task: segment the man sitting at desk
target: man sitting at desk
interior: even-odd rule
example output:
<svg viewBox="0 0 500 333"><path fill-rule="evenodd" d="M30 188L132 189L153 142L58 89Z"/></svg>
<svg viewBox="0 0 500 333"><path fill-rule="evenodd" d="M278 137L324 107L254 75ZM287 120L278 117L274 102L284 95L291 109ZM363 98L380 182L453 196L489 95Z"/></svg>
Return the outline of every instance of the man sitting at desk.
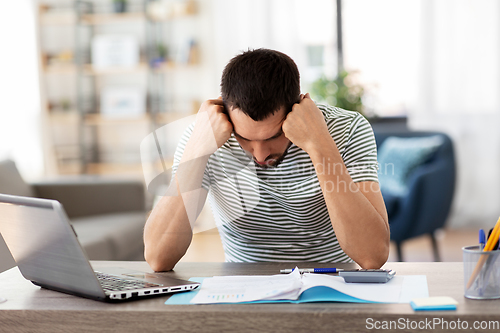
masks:
<svg viewBox="0 0 500 333"><path fill-rule="evenodd" d="M380 267L387 261L389 250L389 230L387 214L378 184L376 146L372 130L368 122L358 113L315 103L308 95L300 93L299 72L293 60L283 53L266 49L246 51L232 59L224 69L221 82L221 98L206 101L202 104L194 124L188 128L180 142L174 158L173 175L169 189L152 212L146 224L144 234L146 260L155 271L171 270L186 252L192 239L192 226L205 202L207 194L222 241L227 262L287 261L354 262L367 269Z"/></svg>

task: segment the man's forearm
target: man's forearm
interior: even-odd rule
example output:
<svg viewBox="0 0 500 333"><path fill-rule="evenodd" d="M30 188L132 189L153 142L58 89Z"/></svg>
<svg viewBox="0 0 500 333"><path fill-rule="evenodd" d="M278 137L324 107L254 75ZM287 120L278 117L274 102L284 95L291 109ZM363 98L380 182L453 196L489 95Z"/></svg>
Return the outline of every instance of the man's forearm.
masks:
<svg viewBox="0 0 500 333"><path fill-rule="evenodd" d="M192 237L192 231L187 216L182 197L164 196L152 212L146 223L144 232L145 254L145 259L153 270L158 271L167 271L172 269L185 253L190 244Z"/></svg>
<svg viewBox="0 0 500 333"><path fill-rule="evenodd" d="M208 190L202 189L203 176L209 157L228 140L234 129L225 112L222 98L204 101L198 112L193 130L185 148L175 176L166 194L154 209L145 225L144 237L145 247L145 257L150 266L156 271L171 270L185 253L190 244L192 237L192 228L204 205Z"/></svg>
<svg viewBox="0 0 500 333"><path fill-rule="evenodd" d="M209 156L207 155L192 159L188 156L192 153L187 150L184 156L165 196L160 201L152 212L146 223L144 232L145 252L145 258L154 271L164 271L171 270L187 251L192 238L192 227L202 208L206 198L207 191L201 187L204 172Z"/></svg>
<svg viewBox="0 0 500 333"><path fill-rule="evenodd" d="M309 154L315 167L335 233L340 245L346 254L364 268L378 268L384 264L388 257L390 237L386 211L383 203L376 205L367 198L368 194L363 192L353 181L346 168L333 139ZM375 184L378 191L378 184L374 182L366 182L370 184Z"/></svg>

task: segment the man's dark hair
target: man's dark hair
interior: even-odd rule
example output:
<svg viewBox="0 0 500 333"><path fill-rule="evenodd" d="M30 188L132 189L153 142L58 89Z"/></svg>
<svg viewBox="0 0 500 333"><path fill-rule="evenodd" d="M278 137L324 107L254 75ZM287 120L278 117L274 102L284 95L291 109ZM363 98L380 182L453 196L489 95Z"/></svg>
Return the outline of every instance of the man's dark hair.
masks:
<svg viewBox="0 0 500 333"><path fill-rule="evenodd" d="M257 122L265 119L283 107L288 114L294 104L299 102L300 90L300 77L298 69L294 61L288 56L278 51L267 49L257 49L247 51L233 58L226 66L222 74L221 85L221 94L226 108L237 108Z"/></svg>

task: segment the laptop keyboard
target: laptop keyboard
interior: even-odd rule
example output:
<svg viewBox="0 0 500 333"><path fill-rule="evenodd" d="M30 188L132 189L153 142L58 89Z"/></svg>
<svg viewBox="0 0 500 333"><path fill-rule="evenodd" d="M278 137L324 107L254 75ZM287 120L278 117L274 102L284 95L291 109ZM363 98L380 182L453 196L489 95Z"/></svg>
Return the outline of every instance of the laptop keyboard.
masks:
<svg viewBox="0 0 500 333"><path fill-rule="evenodd" d="M150 283L138 280L126 279L96 271L95 272L97 277L102 287L106 291L120 291L138 289L163 286L159 284Z"/></svg>

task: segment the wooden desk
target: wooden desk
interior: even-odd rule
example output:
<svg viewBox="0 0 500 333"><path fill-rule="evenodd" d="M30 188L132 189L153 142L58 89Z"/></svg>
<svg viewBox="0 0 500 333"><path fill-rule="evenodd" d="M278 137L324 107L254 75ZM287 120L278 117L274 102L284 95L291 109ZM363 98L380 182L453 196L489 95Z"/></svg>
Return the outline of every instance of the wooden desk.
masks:
<svg viewBox="0 0 500 333"><path fill-rule="evenodd" d="M164 296L116 304L99 302L39 288L22 278L17 267L0 274L0 296L7 298L7 302L0 304L0 332L132 332L284 332L331 332L336 331L365 332L379 321L380 326L389 321L410 325L414 322L439 320L466 322L470 328L477 321L495 321L498 326L500 319L500 300L481 301L465 299L463 295L463 263L389 263L384 267L396 270L398 275L427 275L430 296L451 296L459 302L458 311L414 312L408 304L360 304L338 303L287 304L183 305L163 305L168 296ZM195 276L273 274L284 268L294 267L294 264L280 263L237 264L229 263L179 263L174 271L165 274L185 279ZM93 262L94 267L115 266L144 270L150 270L146 262ZM328 267L324 264L302 264L298 266ZM350 265L335 265L339 267L354 268ZM410 329L398 329L399 332L414 331Z"/></svg>

